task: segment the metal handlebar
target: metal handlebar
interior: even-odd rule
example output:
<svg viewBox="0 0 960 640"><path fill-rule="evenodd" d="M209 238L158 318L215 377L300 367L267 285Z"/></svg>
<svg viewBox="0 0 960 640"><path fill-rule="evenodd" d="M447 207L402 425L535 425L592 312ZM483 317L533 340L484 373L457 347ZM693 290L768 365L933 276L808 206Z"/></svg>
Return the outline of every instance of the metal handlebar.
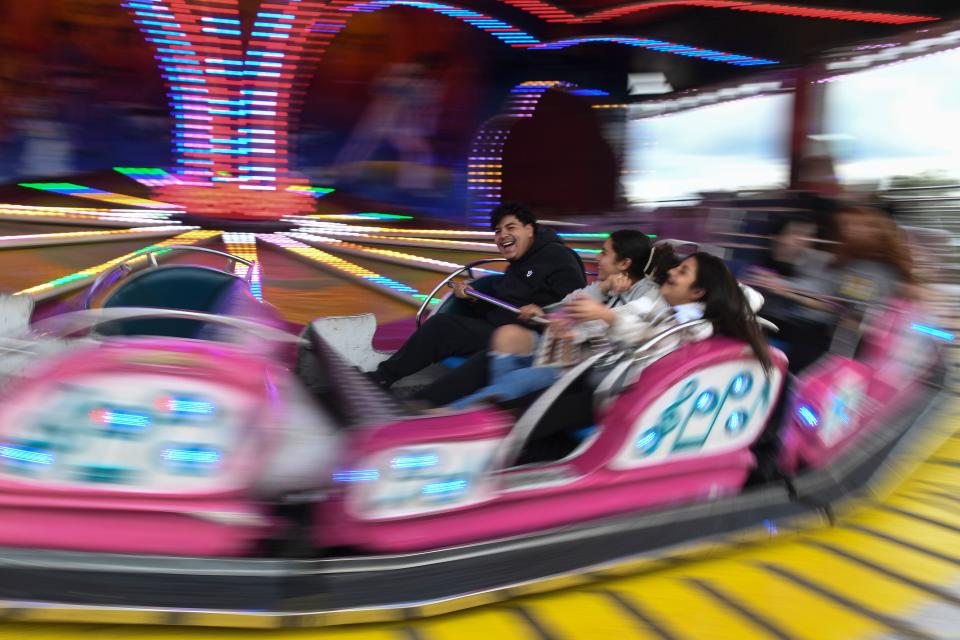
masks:
<svg viewBox="0 0 960 640"><path fill-rule="evenodd" d="M499 262L508 262L503 258L492 258L473 261L452 272L442 280L436 286L427 296L418 309L416 316L416 326L419 327L423 320L423 316L431 301L437 293L439 291L456 277L466 271L469 277L473 278L472 271L474 267L484 264Z"/></svg>
<svg viewBox="0 0 960 640"><path fill-rule="evenodd" d="M113 308L81 310L51 317L35 325L34 329L37 333L51 335L55 337L65 337L82 330L89 329L106 322L125 320L155 318L193 320L211 324L217 324L248 332L261 338L278 342L303 343L303 338L276 328L249 320L192 311L143 307L117 307Z"/></svg>
<svg viewBox="0 0 960 640"><path fill-rule="evenodd" d="M129 264L144 259L149 261L151 269L160 266L155 255L160 252L167 253L177 251L193 251L218 255L225 257L233 263L240 263L249 267L245 279L249 282L253 273L254 262L229 253L213 249L188 245L171 245L162 247L157 247L148 251L123 260L99 275L89 289L84 299L84 308L89 309L100 287L118 271L125 271L129 274L132 270ZM127 274L121 274L121 278Z"/></svg>
<svg viewBox="0 0 960 640"><path fill-rule="evenodd" d="M493 297L468 287L465 291L466 294L472 297L486 302L500 308L513 313L519 314L521 310L515 306ZM545 325L550 323L550 320L541 316L531 317L530 320L536 323Z"/></svg>

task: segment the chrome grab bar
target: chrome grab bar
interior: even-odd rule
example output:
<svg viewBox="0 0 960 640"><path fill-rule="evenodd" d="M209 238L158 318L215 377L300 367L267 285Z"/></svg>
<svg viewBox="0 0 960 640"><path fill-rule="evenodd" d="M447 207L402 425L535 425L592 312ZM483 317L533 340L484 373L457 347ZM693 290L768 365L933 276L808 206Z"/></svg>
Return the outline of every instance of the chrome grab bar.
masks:
<svg viewBox="0 0 960 640"><path fill-rule="evenodd" d="M304 339L280 329L246 319L193 311L144 307L116 307L112 308L81 310L47 318L34 326L35 333L58 337L65 337L82 330L89 329L106 322L151 318L192 320L212 324L217 324L244 331L265 339L279 342L302 343Z"/></svg>
<svg viewBox="0 0 960 640"><path fill-rule="evenodd" d="M504 258L492 258L473 261L452 272L442 279L427 296L418 309L416 316L416 327L421 326L424 314L430 303L438 292L455 278L466 271L471 279L473 279L473 268L483 264L502 262L509 262Z"/></svg>
<svg viewBox="0 0 960 640"><path fill-rule="evenodd" d="M129 265L145 258L149 263L151 269L159 266L156 256L157 252L168 253L176 251L193 251L218 255L225 257L233 263L245 264L248 268L245 280L249 282L252 277L254 262L229 253L213 249L188 245L171 245L163 247L158 247L144 253L138 254L120 262L99 275L89 289L84 299L84 308L89 309L100 287L117 271L126 271L119 276L121 278L133 271Z"/></svg>

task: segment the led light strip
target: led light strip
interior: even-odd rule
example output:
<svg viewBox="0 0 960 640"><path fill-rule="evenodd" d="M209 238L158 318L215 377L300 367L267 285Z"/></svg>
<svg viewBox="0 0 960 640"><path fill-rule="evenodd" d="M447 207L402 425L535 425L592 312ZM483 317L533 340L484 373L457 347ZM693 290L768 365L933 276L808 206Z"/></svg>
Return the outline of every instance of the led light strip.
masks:
<svg viewBox="0 0 960 640"><path fill-rule="evenodd" d="M544 94L551 89L572 92L581 89L572 83L554 80L540 81L526 81L514 87L504 107L504 113L494 117L483 124L474 139L468 159L468 177L467 196L470 219L478 223L487 219L489 214L502 200L502 178L504 149L509 138L510 132L519 119L532 117ZM586 97L592 97L596 95L591 93Z"/></svg>
<svg viewBox="0 0 960 640"><path fill-rule="evenodd" d="M147 238L169 236L197 228L174 225L168 226L152 226L140 228L104 231L65 232L61 233L0 236L0 249L24 247L32 247L117 241L133 238Z"/></svg>
<svg viewBox="0 0 960 640"><path fill-rule="evenodd" d="M290 192L319 199L335 191L334 188L319 187L306 185L289 185L286 190Z"/></svg>
<svg viewBox="0 0 960 640"><path fill-rule="evenodd" d="M218 217L243 217L253 210L266 217L309 211L312 206L297 196L321 197L330 191L311 187L289 172L289 127L312 70L311 63L318 59L336 34L347 24L348 16L317 0L262 0L250 20L241 21L240 0L129 0L124 3L147 40L154 45L160 71L167 84L174 121L173 140L177 166L172 175L181 181L157 185L163 198L182 204L193 213Z"/></svg>
<svg viewBox="0 0 960 640"><path fill-rule="evenodd" d="M364 213L334 214L315 214L304 217L310 220L333 221L377 220L412 220L414 216L395 214L390 214L370 212Z"/></svg>
<svg viewBox="0 0 960 640"><path fill-rule="evenodd" d="M182 181L176 176L160 168L138 167L113 167L115 171L136 181L146 186L163 186L171 184L182 184Z"/></svg>
<svg viewBox="0 0 960 640"><path fill-rule="evenodd" d="M335 223L328 223L316 220L316 216L302 217L291 217L284 219L298 224L308 230L315 230L322 233L333 232L349 232L370 233L385 236L397 235L406 237L441 238L445 236L456 237L465 239L492 240L495 234L491 231L436 229L409 229L354 225ZM582 233L560 232L559 236L568 240L585 243L604 242L609 233Z"/></svg>
<svg viewBox="0 0 960 640"><path fill-rule="evenodd" d="M341 11L354 12L371 12L392 6L408 6L432 11L455 18L482 30L514 48L525 48L540 42L537 38L506 22L475 11L447 4L417 0L375 0L370 2L363 2L341 7Z"/></svg>
<svg viewBox="0 0 960 640"><path fill-rule="evenodd" d="M256 248L256 236L251 233L242 233L226 232L221 236L227 252L253 262L253 271L250 275L250 286L251 292L258 300L263 301L262 282L262 271ZM245 279L250 268L245 264L237 262L234 266L234 274Z"/></svg>
<svg viewBox="0 0 960 640"><path fill-rule="evenodd" d="M29 295L35 300L42 300L53 297L81 288L94 281L98 275L124 261L139 256L140 258L131 262L131 265L139 265L146 260L145 253L173 245L192 245L207 241L221 234L221 231L197 230L192 230L156 244L126 254L103 263L45 283L19 291L14 295ZM157 254L158 259L163 252Z"/></svg>
<svg viewBox="0 0 960 640"><path fill-rule="evenodd" d="M632 13L668 7L690 7L727 9L787 15L786 16L886 24L907 24L940 20L936 17L882 12L847 10L773 3L745 2L741 0L652 0L632 3L579 16L566 11L541 0L502 0L503 2L539 17L547 22L572 24L589 23L597 23L621 17Z"/></svg>
<svg viewBox="0 0 960 640"><path fill-rule="evenodd" d="M428 258L399 251L367 247L331 237L301 232L290 232L283 235L300 240L315 246L319 245L326 246L332 251L353 256L374 259L398 265L423 269L443 273L450 273L463 268L461 264ZM486 269L477 268L476 271L492 274L502 272Z"/></svg>
<svg viewBox="0 0 960 640"><path fill-rule="evenodd" d="M111 210L61 208L53 207L37 207L17 205L0 205L0 219L56 224L61 224L67 221L87 226L120 227L159 225L171 225L180 224L179 221L170 219L168 214L160 214L152 212L140 211L133 213L128 213L124 210L114 210L110 213L100 213L100 211L107 212Z"/></svg>
<svg viewBox="0 0 960 640"><path fill-rule="evenodd" d="M558 50L587 43L611 43L642 48L650 50L734 65L743 67L750 66L777 65L779 61L701 48L659 40L628 36L612 35L610 36L584 36L543 43L533 46L533 50Z"/></svg>
<svg viewBox="0 0 960 640"><path fill-rule="evenodd" d="M175 210L180 209L177 205L115 193L67 182L55 182L51 183L19 183L19 186L76 197L132 206L138 206L153 209Z"/></svg>
<svg viewBox="0 0 960 640"><path fill-rule="evenodd" d="M363 285L418 308L426 296L410 286L387 277L306 244L288 236L277 234L258 234L257 239L290 252L338 276L345 276Z"/></svg>
<svg viewBox="0 0 960 640"><path fill-rule="evenodd" d="M453 240L392 236L384 236L328 229L321 232L325 235L332 238L346 240L353 240L359 243L368 244L402 246L439 249L480 253L499 254L497 247L494 243L487 243ZM599 249L588 249L572 248L585 260L595 260L600 251ZM310 232L309 228L298 230Z"/></svg>

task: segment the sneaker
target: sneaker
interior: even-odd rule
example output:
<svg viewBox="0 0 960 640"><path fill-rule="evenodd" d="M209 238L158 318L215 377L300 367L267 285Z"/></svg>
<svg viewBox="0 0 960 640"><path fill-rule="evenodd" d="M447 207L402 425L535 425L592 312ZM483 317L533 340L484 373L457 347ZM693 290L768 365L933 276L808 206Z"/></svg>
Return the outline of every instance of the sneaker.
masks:
<svg viewBox="0 0 960 640"><path fill-rule="evenodd" d="M369 372L361 372L366 378L377 386L386 391L388 391L392 383L389 382L380 375L378 371L374 370Z"/></svg>

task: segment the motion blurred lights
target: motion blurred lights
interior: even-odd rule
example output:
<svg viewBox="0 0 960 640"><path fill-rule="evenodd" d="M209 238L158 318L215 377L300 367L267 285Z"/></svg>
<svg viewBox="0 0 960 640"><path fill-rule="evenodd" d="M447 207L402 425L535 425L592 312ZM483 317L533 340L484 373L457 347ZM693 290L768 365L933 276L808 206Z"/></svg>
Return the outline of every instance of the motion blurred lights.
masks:
<svg viewBox="0 0 960 640"><path fill-rule="evenodd" d="M819 425L819 418L815 411L809 406L804 404L799 407L796 412L800 419L803 425L809 429L816 429Z"/></svg>
<svg viewBox="0 0 960 640"><path fill-rule="evenodd" d="M739 0L650 0L643 2L635 2L581 16L570 13L541 0L502 0L508 4L528 12L549 22L570 24L603 22L637 12L668 7L695 7L749 11L784 15L786 16L886 24L907 24L939 20L935 17L881 12L844 10L772 3L746 2Z"/></svg>
<svg viewBox="0 0 960 640"><path fill-rule="evenodd" d="M104 231L64 232L57 233L4 236L0 236L0 249L12 247L37 246L45 246L57 244L69 244L108 241L116 240L128 237L148 237L178 234L189 228L175 225L158 226L152 225L145 227Z"/></svg>
<svg viewBox="0 0 960 640"><path fill-rule="evenodd" d="M291 185L306 186L304 180L288 173L288 132L291 112L299 99L310 62L320 57L335 34L346 25L346 16L315 0L295 2L262 0L249 27L241 23L239 0L197 3L186 0L138 0L125 3L148 41L155 45L159 68L167 83L174 120L174 147L177 167L173 175L181 181L156 186L163 198L185 206L192 214L219 217L278 218L286 214L310 211L312 205L284 190Z"/></svg>
<svg viewBox="0 0 960 640"><path fill-rule="evenodd" d="M305 185L291 185L287 187L287 191L315 198L321 198L336 190L332 188L320 187Z"/></svg>
<svg viewBox="0 0 960 640"><path fill-rule="evenodd" d="M228 252L253 263L252 271L249 275L250 291L258 300L263 301L261 264L258 258L256 247L256 236L251 233L241 233L227 232L223 234L222 240ZM247 279L250 266L237 261L234 265L234 274L243 279Z"/></svg>
<svg viewBox="0 0 960 640"><path fill-rule="evenodd" d="M258 239L291 252L336 273L353 278L402 301L419 306L420 301L424 296L410 286L387 277L328 253L319 250L287 236L276 234L258 234Z"/></svg>
<svg viewBox="0 0 960 640"><path fill-rule="evenodd" d="M864 11L858 11L766 3L738 3L738 6L730 7L735 10L785 15L796 17L816 18L838 20L900 25L922 22L937 21L939 17Z"/></svg>
<svg viewBox="0 0 960 640"><path fill-rule="evenodd" d="M955 338L955 334L945 330L918 323L912 323L911 326L912 330L922 334L928 335L944 341L952 342Z"/></svg>
<svg viewBox="0 0 960 640"><path fill-rule="evenodd" d="M177 205L115 193L66 182L55 182L53 183L19 183L19 186L66 195L132 206L138 206L153 209L180 209Z"/></svg>
<svg viewBox="0 0 960 640"><path fill-rule="evenodd" d="M571 83L555 80L527 81L513 87L504 109L506 113L488 120L480 129L473 141L468 162L468 203L472 221L479 223L487 220L488 215L502 200L502 174L504 151L511 130L517 118L531 118L544 94L551 89L573 92L580 90L585 97L599 97L606 92L590 89L582 89Z"/></svg>
<svg viewBox="0 0 960 640"><path fill-rule="evenodd" d="M57 279L19 291L14 295L29 295L38 299L43 299L81 287L93 280L101 273L127 260L141 256L133 264L146 260L144 254L173 245L190 245L199 243L220 235L221 231L194 230L176 236L164 241L126 254L105 262Z"/></svg>
<svg viewBox="0 0 960 640"><path fill-rule="evenodd" d="M455 18L483 30L514 48L527 48L540 42L537 38L505 22L474 11L446 4L416 0L376 0L374 1L354 4L341 8L342 11L357 12L371 12L392 6L405 6L419 8L432 11Z"/></svg>
<svg viewBox="0 0 960 640"><path fill-rule="evenodd" d="M284 235L308 242L334 246L338 250L373 259L384 258L391 262L447 273L460 269L464 265L419 256L398 251L368 247L338 239L307 233L290 232Z"/></svg>
<svg viewBox="0 0 960 640"><path fill-rule="evenodd" d="M612 43L648 49L649 50L696 58L739 66L777 65L778 61L684 45L666 41L627 36L583 36L539 44L531 48L535 50L557 50L588 43Z"/></svg>
<svg viewBox="0 0 960 640"><path fill-rule="evenodd" d="M146 186L160 186L181 183L180 179L161 168L137 167L113 167L114 171L126 176Z"/></svg>

